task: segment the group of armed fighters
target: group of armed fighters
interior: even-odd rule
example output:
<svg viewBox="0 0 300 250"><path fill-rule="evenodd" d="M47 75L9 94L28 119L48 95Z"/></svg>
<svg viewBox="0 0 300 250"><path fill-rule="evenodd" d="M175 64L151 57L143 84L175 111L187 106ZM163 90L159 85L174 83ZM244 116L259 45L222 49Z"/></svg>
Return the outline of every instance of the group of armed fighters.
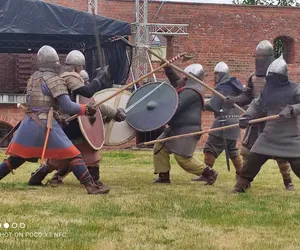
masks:
<svg viewBox="0 0 300 250"><path fill-rule="evenodd" d="M231 128L227 130L211 132L204 146L204 163L193 155L200 135L179 138L162 142L157 142L154 146L154 172L159 175L154 183L170 183L170 168L169 155L173 154L178 164L186 171L199 176L193 181L202 181L211 186L215 182L218 174L213 168L216 158L225 150L236 170L236 183L231 193L245 192L250 185L264 163L269 159L275 159L282 175L285 188L290 191L294 190L290 173L290 168L300 178L300 125L297 117L300 113L300 87L289 80L287 64L282 56L275 60L273 53L273 46L269 41L263 40L256 46L255 71L249 78L245 88L237 78L230 75L228 66L224 62L220 62L214 67L215 85L215 90L227 97L223 99L214 93L211 98L205 102L202 95L203 90L199 83L189 78L182 78L169 66L165 68L165 73L172 85L177 88L179 99L178 109L161 136L162 138L195 132L201 130L201 111L213 112L215 117L212 128L222 127L225 119L226 125L239 124L239 127ZM204 71L201 64L192 64L184 70L203 81L204 77ZM253 124L249 124L250 120L278 114L279 119ZM237 148L237 141L240 136L240 128L246 129L240 151ZM249 105L245 113L241 116L239 111L234 105L244 106Z"/></svg>
<svg viewBox="0 0 300 250"><path fill-rule="evenodd" d="M226 100L214 93L206 103L203 97L204 89L198 82L188 77L181 77L170 65L163 68L170 83L178 91L178 106L174 115L163 132L159 139L201 131L201 120L202 112L213 112L215 117L212 128L222 127L225 119L226 125L239 124L239 127L210 133L204 148L204 163L193 155L201 135L178 138L164 142L155 143L153 150L154 173L159 175L153 183L170 183L170 154L174 155L176 161L186 171L197 176L193 181L203 181L209 186L215 182L218 174L213 167L218 156L225 150L235 168L236 182L232 193L245 192L267 159L275 159L282 175L284 184L287 190L294 190L290 174L290 168L300 178L300 133L297 116L300 112L300 90L298 85L289 81L287 64L281 56L275 61L272 44L265 39L256 46L255 71L249 78L245 88L236 77L231 77L229 68L224 62L220 62L214 67L215 90L224 95ZM50 184L62 184L64 178L69 172L73 173L90 194L106 194L111 189L100 181L99 164L101 159L99 151L93 149L85 140L79 127L78 119L65 124L65 118L75 114L88 116L92 119L97 111L93 103L79 104L74 101L77 94L89 98L99 91L112 86L112 82L108 67L98 70L96 78L89 83L89 75L84 71L85 61L84 55L75 49L67 55L64 65L60 64L58 55L54 48L46 45L37 52L37 71L28 79L26 98L26 114L9 145L6 152L9 157L0 164L0 180L27 161L36 162L41 158L46 134L46 125L50 110L54 110L54 116L45 154L46 159L31 176L28 185L41 185L46 176L53 171L57 171L49 181ZM103 118L120 122L126 120L126 113L122 108L117 109L101 104L99 108ZM190 64L184 71L202 81L204 80L204 71L201 64ZM253 119L269 116L279 114L279 119L253 124L248 123ZM240 151L237 147L237 141L240 136L240 128L246 129ZM241 117L235 104L249 107Z"/></svg>
<svg viewBox="0 0 300 250"><path fill-rule="evenodd" d="M61 66L58 55L54 48L46 45L37 52L37 70L30 78L27 83L26 104L27 109L25 117L21 123L8 147L6 153L11 156L0 164L0 180L8 174L22 165L25 161L34 162L41 158L46 132L46 126L48 114L51 108L54 108L54 117L52 120L52 128L49 137L45 155L47 159L32 175L29 181L28 185L42 185L42 181L52 170L58 170L51 179L50 183L57 184L62 183L62 178L72 171L77 178L84 186L89 194L104 194L109 192L110 188L101 182L99 178L99 168L100 156L99 152L93 149L83 138L77 120L72 121L66 125L61 124L66 118L65 114L76 114L94 117L96 111L91 102L85 105L74 102L76 95L81 95L88 98L92 97L94 93L101 90L112 86L111 78L107 66L102 70L98 70L96 78L89 83L89 78L86 72L82 70L85 65L85 57L80 51L76 50L71 51L66 57L65 64ZM126 115L123 109L115 109L105 105L100 105L99 109L103 117L120 122L126 119Z"/></svg>

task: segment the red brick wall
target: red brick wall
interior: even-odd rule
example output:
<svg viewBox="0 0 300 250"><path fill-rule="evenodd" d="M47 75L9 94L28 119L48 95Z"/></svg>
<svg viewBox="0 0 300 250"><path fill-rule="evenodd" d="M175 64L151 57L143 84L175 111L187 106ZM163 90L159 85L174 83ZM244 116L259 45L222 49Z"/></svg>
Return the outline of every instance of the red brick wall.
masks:
<svg viewBox="0 0 300 250"><path fill-rule="evenodd" d="M186 64L175 63L183 68L190 63L201 63L205 69L206 75L205 82L209 84L213 83L213 68L220 61L225 61L229 66L233 75L241 79L243 83L246 83L247 78L254 69L254 62L255 48L260 41L266 39L272 41L279 36L286 36L294 38L294 44L292 56L292 64L289 65L289 69L292 80L300 83L300 47L298 43L300 39L300 24L298 20L300 17L300 8L282 8L255 6L242 6L226 5L183 3L175 3L165 2L159 13L153 21L153 18L162 3L149 2L148 22L178 24L189 24L188 31L188 37L173 37L171 41L172 48L168 50L168 57L172 57L181 52L187 51L193 54L194 58ZM106 16L123 20L131 23L135 21L135 3L131 1L105 0L100 0L98 9L100 15ZM211 114L205 113L203 119L203 129L209 129L214 118ZM204 142L206 141L207 135L202 138L199 146L202 147Z"/></svg>
<svg viewBox="0 0 300 250"><path fill-rule="evenodd" d="M88 0L43 0L44 2L48 2L50 3L62 5L67 7L83 11L88 11L88 3L87 5Z"/></svg>
<svg viewBox="0 0 300 250"><path fill-rule="evenodd" d="M188 31L188 37L175 37L172 39L173 51L173 56L183 51L189 51L194 55L194 59L188 62L197 62L202 63L207 74L206 82L212 83L212 72L214 67L219 61L224 60L229 66L233 74L245 82L249 74L253 71L255 48L258 43L262 40L267 39L272 42L277 36L287 36L294 39L292 62L290 66L291 76L293 80L300 81L300 47L298 44L300 37L300 24L298 20L300 17L300 9L292 7L275 7L207 4L165 2L159 13L153 21L153 17L162 3L154 2L149 2L148 18L149 22L162 23L174 23L189 24ZM135 22L135 5L133 1L109 0L99 0L99 14L105 16L116 18L129 22ZM181 64L182 68L187 64Z"/></svg>
<svg viewBox="0 0 300 250"><path fill-rule="evenodd" d="M0 122L6 123L12 126L15 126L24 116L24 112L20 109L17 108L16 105L10 104L4 104L0 105Z"/></svg>
<svg viewBox="0 0 300 250"><path fill-rule="evenodd" d="M300 8L284 7L244 6L207 4L184 3L175 3L165 2L155 20L152 20L161 4L156 2L149 2L149 22L162 23L174 23L189 24L188 31L188 37L173 37L169 43L168 54L169 58L183 51L187 51L193 54L194 58L187 63L201 63L204 67L206 74L205 82L211 84L213 79L213 69L216 63L222 60L228 64L231 70L233 76L237 76L245 83L247 78L254 68L254 58L255 48L259 41L266 39L272 41L279 36L287 36L293 38L294 42L292 49L291 64L289 64L290 78L296 82L300 82L300 48L299 44L300 38ZM100 15L123 20L131 23L135 21L135 2L127 0L98 0L98 11ZM65 0L46 0L49 2L63 5L85 11L88 9L87 0L79 0L75 1ZM206 129L210 127L213 119L212 115L206 113L203 120L203 128ZM0 114L11 117L12 113L4 110L0 110ZM188 65L176 63L182 68Z"/></svg>

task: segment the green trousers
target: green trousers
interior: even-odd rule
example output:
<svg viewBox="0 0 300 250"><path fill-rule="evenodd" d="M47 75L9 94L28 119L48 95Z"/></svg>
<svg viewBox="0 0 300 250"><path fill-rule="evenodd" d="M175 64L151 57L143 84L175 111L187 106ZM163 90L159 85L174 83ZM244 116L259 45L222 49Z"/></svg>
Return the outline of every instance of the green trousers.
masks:
<svg viewBox="0 0 300 250"><path fill-rule="evenodd" d="M154 146L153 151L154 174L169 172L171 168L170 161L170 154L173 154L161 143L156 143ZM201 175L206 166L203 162L194 157L194 156L190 158L186 158L176 154L174 154L175 159L180 166L181 167L186 171L192 174L199 176Z"/></svg>

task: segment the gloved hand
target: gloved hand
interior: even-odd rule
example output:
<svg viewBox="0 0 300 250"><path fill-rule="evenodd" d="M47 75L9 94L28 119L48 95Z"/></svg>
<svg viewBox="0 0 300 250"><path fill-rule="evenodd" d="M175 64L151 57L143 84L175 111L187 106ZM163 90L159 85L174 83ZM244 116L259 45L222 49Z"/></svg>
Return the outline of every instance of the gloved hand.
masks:
<svg viewBox="0 0 300 250"><path fill-rule="evenodd" d="M249 119L250 121L249 117L243 116L245 117L241 117L239 120L239 127L243 129L245 129L249 124Z"/></svg>
<svg viewBox="0 0 300 250"><path fill-rule="evenodd" d="M288 119L292 117L294 113L293 111L293 107L289 105L287 105L279 114L280 118L283 119Z"/></svg>
<svg viewBox="0 0 300 250"><path fill-rule="evenodd" d="M96 110L97 110L94 106L93 108L93 103L89 103L86 105L86 109L85 114L87 116L94 116L96 114Z"/></svg>
<svg viewBox="0 0 300 250"><path fill-rule="evenodd" d="M88 119L91 125L93 125L95 123L96 119L96 117L94 116L88 116Z"/></svg>
<svg viewBox="0 0 300 250"><path fill-rule="evenodd" d="M124 109L120 108L119 109L118 107L117 112L114 118L116 120L114 121L121 122L125 120L127 116Z"/></svg>
<svg viewBox="0 0 300 250"><path fill-rule="evenodd" d="M228 109L230 109L234 107L234 102L230 97L226 97L225 101L224 99L223 102L222 107Z"/></svg>

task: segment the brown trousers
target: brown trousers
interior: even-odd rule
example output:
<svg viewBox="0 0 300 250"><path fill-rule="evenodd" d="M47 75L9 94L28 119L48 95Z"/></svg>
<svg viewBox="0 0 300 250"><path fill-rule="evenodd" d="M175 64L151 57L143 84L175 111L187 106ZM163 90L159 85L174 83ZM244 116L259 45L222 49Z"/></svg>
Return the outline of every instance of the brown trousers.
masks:
<svg viewBox="0 0 300 250"><path fill-rule="evenodd" d="M83 140L79 143L73 143L76 147L81 153L83 159L87 167L99 167L100 162L102 158L99 151L97 151L90 147L90 145L84 140ZM68 164L69 160L67 159L60 160L54 159L48 159L47 161L46 159L46 164L48 167L50 172L54 171L55 170L59 170L63 168L68 166Z"/></svg>

